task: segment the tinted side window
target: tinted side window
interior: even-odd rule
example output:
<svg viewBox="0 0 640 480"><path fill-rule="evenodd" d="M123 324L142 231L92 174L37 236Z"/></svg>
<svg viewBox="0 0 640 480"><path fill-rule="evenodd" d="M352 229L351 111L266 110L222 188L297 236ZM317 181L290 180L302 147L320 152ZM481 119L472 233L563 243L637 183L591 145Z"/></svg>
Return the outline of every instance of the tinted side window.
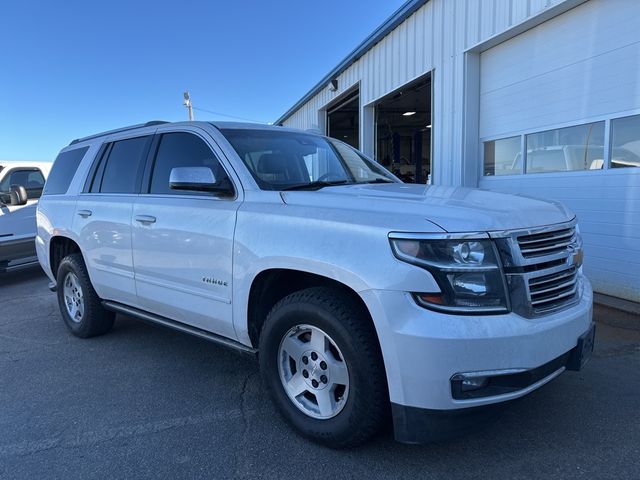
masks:
<svg viewBox="0 0 640 480"><path fill-rule="evenodd" d="M149 136L128 139L114 142L108 156L105 161L104 170L99 191L102 193L137 193L138 189L139 180L146 155L150 138Z"/></svg>
<svg viewBox="0 0 640 480"><path fill-rule="evenodd" d="M23 169L15 169L9 172L0 185L0 192L8 192L12 185L19 185L25 187L28 199L36 199L41 196L45 181L44 177L40 170L36 168L27 168Z"/></svg>
<svg viewBox="0 0 640 480"><path fill-rule="evenodd" d="M85 147L64 152L59 154L54 163L52 169L46 182L43 194L62 194L66 193L80 163L87 151L89 147Z"/></svg>
<svg viewBox="0 0 640 480"><path fill-rule="evenodd" d="M150 194L159 194L200 195L211 195L205 192L178 191L170 189L169 180L171 169L175 167L210 167L219 183L228 182L229 190L233 189L226 173L210 148L203 140L193 134L185 133L169 133L162 136L159 144L151 180Z"/></svg>
<svg viewBox="0 0 640 480"><path fill-rule="evenodd" d="M97 160L95 160L85 186L85 191L88 191L92 193L99 193L105 166L106 160L113 144L107 143L102 146L100 151L97 156Z"/></svg>

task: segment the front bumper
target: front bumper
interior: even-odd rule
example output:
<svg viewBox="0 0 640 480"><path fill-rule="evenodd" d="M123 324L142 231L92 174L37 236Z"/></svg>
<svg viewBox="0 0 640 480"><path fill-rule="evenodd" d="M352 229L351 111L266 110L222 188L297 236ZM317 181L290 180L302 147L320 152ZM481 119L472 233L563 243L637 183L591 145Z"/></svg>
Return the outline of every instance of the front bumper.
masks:
<svg viewBox="0 0 640 480"><path fill-rule="evenodd" d="M502 410L502 403L497 404L451 410L436 410L410 407L392 403L392 413L394 421L394 433L396 440L405 443L424 443L432 441L440 441L456 437L473 431L492 423L499 415ZM515 375L512 381L516 383L522 382L520 390L529 392L549 382L566 370L580 370L592 352L596 325L592 324L589 330L582 335L573 349L539 367ZM504 384L509 384L504 375L496 378L504 380Z"/></svg>
<svg viewBox="0 0 640 480"><path fill-rule="evenodd" d="M592 290L588 281L581 276L581 297L579 303L569 308L536 319L527 319L516 314L477 316L450 315L427 310L417 305L408 293L397 291L369 290L361 293L374 319L385 363L391 403L397 406L438 411L465 410L518 398L545 384L561 372L560 368L527 386L498 394L473 398L454 398L451 379L456 375L475 372L522 371L534 370L566 354L576 347L579 337L588 330L592 322Z"/></svg>

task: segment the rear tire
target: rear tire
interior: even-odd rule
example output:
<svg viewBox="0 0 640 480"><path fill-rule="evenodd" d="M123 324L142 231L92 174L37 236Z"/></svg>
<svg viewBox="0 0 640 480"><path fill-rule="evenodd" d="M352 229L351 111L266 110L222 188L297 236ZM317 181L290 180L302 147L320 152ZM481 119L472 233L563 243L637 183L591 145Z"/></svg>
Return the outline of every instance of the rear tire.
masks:
<svg viewBox="0 0 640 480"><path fill-rule="evenodd" d="M268 315L261 332L259 353L261 373L276 405L286 420L302 435L332 448L353 447L366 441L379 430L388 413L388 393L385 372L376 332L368 315L354 299L340 289L321 287L302 290L289 295L276 304Z"/></svg>
<svg viewBox="0 0 640 480"><path fill-rule="evenodd" d="M66 256L60 263L57 274L57 294L60 311L66 325L74 336L88 338L106 333L112 328L115 317L114 313L104 309L99 298L92 285L81 254L77 253Z"/></svg>

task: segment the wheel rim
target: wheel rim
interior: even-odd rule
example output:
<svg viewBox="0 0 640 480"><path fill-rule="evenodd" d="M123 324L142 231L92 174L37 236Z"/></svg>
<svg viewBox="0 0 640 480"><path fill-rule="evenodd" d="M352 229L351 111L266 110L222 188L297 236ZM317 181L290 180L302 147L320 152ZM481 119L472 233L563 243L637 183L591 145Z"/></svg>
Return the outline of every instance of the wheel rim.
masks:
<svg viewBox="0 0 640 480"><path fill-rule="evenodd" d="M326 419L334 417L341 412L347 401L349 390L349 372L343 355L336 343L328 334L315 326L307 325L299 325L292 328L286 333L281 341L278 353L279 369L279 376L285 391L295 406L308 416L319 419Z"/></svg>
<svg viewBox="0 0 640 480"><path fill-rule="evenodd" d="M65 277L63 285L63 294L67 312L72 321L78 324L82 320L84 312L84 307L83 292L77 277L73 272L69 272Z"/></svg>

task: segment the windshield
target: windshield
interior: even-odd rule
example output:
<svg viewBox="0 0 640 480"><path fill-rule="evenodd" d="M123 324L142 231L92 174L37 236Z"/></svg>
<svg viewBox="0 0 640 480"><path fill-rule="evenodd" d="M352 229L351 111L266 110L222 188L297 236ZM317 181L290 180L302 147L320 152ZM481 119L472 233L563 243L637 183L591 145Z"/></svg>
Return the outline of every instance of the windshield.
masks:
<svg viewBox="0 0 640 480"><path fill-rule="evenodd" d="M302 133L272 130L223 129L222 133L229 141L262 189L269 190L303 189L307 187L316 188L333 185L342 185L359 183L398 182L395 178L382 167L361 155L358 151L341 142L315 135Z"/></svg>
<svg viewBox="0 0 640 480"><path fill-rule="evenodd" d="M0 191L0 206L6 206L7 203L9 203L9 201ZM0 174L4 168L4 166L0 165Z"/></svg>

